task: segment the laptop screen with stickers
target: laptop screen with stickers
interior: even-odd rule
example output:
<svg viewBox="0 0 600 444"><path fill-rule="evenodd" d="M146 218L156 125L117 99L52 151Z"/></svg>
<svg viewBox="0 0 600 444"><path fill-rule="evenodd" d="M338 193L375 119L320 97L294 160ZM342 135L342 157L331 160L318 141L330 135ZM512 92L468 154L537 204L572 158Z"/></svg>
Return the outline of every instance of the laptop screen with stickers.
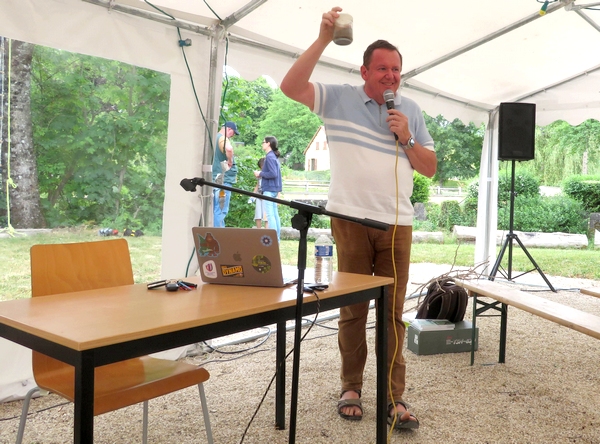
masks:
<svg viewBox="0 0 600 444"><path fill-rule="evenodd" d="M266 229L202 227L194 227L192 230L201 279L206 283L276 287L282 287L297 282L297 269L292 266L282 266L279 245L275 230Z"/></svg>

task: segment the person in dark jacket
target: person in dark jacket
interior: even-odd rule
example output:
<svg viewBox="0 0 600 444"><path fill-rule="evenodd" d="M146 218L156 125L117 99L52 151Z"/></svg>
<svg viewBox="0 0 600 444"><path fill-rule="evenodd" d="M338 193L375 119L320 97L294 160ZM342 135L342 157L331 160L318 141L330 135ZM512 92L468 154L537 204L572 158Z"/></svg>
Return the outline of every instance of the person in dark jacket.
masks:
<svg viewBox="0 0 600 444"><path fill-rule="evenodd" d="M280 153L278 147L278 142L276 138L272 136L266 136L262 143L262 147L266 154L265 161L261 171L255 171L256 179L260 178L263 192L263 195L271 197L277 197L282 190L281 167L279 161ZM281 225L277 203L265 200L264 205L269 227L276 230L278 240L280 240L280 233Z"/></svg>

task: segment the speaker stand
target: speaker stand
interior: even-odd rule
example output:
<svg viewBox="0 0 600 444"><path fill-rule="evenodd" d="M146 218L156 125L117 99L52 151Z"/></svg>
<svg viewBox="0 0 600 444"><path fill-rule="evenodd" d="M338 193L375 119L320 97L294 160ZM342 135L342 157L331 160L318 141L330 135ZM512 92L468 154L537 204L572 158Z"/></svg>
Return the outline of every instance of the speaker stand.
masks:
<svg viewBox="0 0 600 444"><path fill-rule="evenodd" d="M515 276L514 279L524 275L532 271L537 270L552 292L557 292L556 291L545 275L516 234L513 232L514 224L514 201L515 193L514 189L515 179L515 160L512 160L510 198L509 231L502 246L499 254L489 276L489 280L493 281L498 271L509 281L513 281L512 270L512 262L513 240L517 242L532 264L534 268ZM507 268L506 270L502 269L501 264L503 257L508 246L508 257Z"/></svg>

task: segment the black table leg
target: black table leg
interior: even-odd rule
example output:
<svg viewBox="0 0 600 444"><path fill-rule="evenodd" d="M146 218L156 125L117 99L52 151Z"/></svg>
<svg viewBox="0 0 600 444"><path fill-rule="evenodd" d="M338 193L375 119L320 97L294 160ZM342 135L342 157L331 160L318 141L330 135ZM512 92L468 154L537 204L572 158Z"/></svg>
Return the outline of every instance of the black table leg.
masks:
<svg viewBox="0 0 600 444"><path fill-rule="evenodd" d="M385 444L387 439L387 342L388 338L387 319L387 308L388 304L387 297L387 285L381 288L381 295L378 301L378 307L376 311L377 321L377 334L376 338L377 360L377 420L377 427L376 440L377 444Z"/></svg>
<svg viewBox="0 0 600 444"><path fill-rule="evenodd" d="M501 306L501 316L500 335L499 358L499 363L505 363L506 344L507 330L507 317L508 305L503 303Z"/></svg>
<svg viewBox="0 0 600 444"><path fill-rule="evenodd" d="M276 428L281 430L285 429L285 387L286 383L285 379L286 363L286 322L277 322L276 347L276 371L275 394L275 416Z"/></svg>
<svg viewBox="0 0 600 444"><path fill-rule="evenodd" d="M79 361L75 366L75 388L74 411L74 444L80 444L93 443L94 402L94 372L95 374L93 355L89 352L83 352L78 355Z"/></svg>
<svg viewBox="0 0 600 444"><path fill-rule="evenodd" d="M471 341L470 360L470 365L472 366L474 365L475 343L476 328L477 310L477 294L473 294L473 305L472 328Z"/></svg>

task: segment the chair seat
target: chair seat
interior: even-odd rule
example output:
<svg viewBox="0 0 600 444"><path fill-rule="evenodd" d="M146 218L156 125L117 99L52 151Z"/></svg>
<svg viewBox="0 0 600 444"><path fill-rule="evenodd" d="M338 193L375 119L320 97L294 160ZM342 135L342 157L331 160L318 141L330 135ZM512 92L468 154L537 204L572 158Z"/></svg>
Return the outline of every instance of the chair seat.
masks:
<svg viewBox="0 0 600 444"><path fill-rule="evenodd" d="M95 369L94 404L94 415L98 415L142 402L151 399L207 381L210 376L208 371L201 367L182 362L159 359L148 356L144 356L99 367ZM47 371L41 372L35 376L36 382L40 388L56 393L73 402L74 398L74 368L63 364Z"/></svg>

